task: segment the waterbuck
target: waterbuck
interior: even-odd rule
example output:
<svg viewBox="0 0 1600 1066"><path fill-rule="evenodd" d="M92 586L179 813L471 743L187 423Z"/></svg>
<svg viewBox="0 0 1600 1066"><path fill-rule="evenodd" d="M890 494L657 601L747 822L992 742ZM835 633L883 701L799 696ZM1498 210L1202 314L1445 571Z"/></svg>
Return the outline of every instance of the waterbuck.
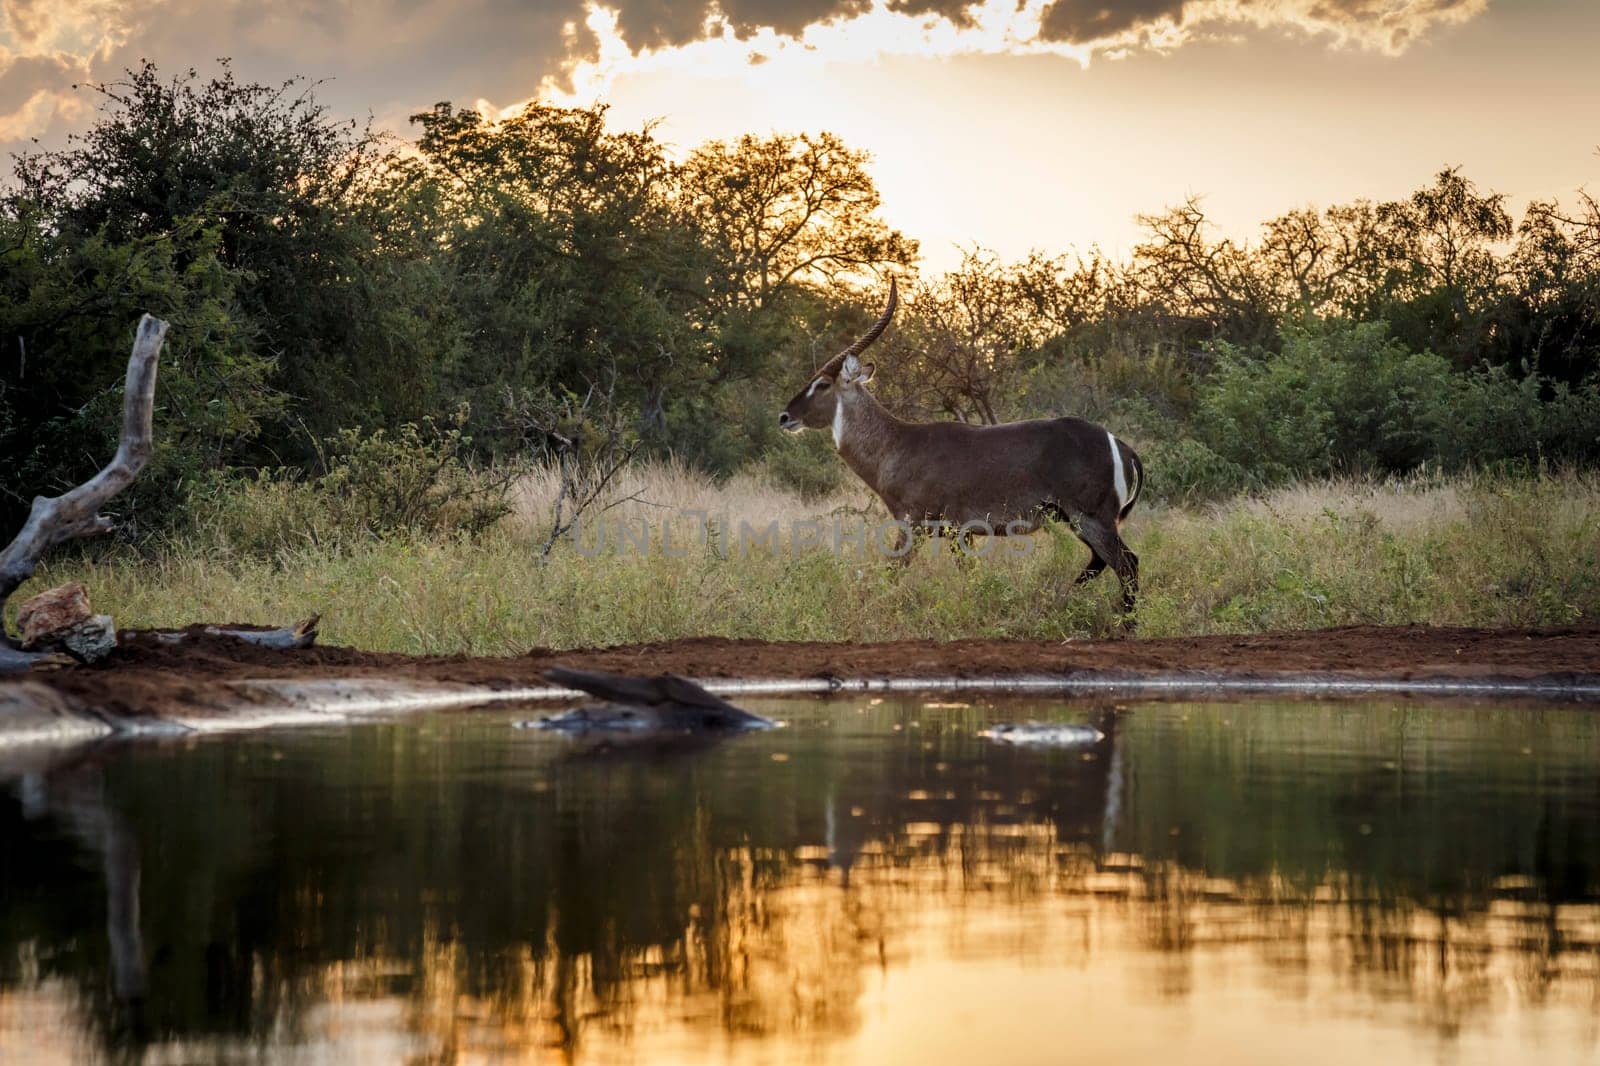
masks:
<svg viewBox="0 0 1600 1066"><path fill-rule="evenodd" d="M819 369L779 416L780 427L789 432L829 428L843 461L880 497L892 516L912 528L938 522L991 535L1031 533L1049 516L1067 522L1093 554L1074 584L1086 583L1109 565L1121 580L1126 628L1132 629L1139 561L1118 533L1144 486L1143 467L1133 449L1103 427L1070 416L990 425L906 422L889 413L866 388L875 368L858 358L886 329L899 302L893 281L885 311L863 336Z"/></svg>

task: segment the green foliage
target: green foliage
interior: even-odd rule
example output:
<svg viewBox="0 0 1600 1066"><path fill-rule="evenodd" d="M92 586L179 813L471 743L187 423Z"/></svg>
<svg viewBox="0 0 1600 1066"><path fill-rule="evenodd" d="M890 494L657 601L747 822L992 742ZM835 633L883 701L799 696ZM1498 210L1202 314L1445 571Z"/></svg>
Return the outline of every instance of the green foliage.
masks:
<svg viewBox="0 0 1600 1066"><path fill-rule="evenodd" d="M1363 470L1406 471L1428 457L1439 417L1440 397L1450 395L1449 364L1427 353L1411 353L1391 337L1384 323L1327 323L1313 329L1286 326L1281 354L1247 352L1221 342L1216 345L1218 368L1203 387L1196 424L1202 440L1219 456L1270 481Z"/></svg>
<svg viewBox="0 0 1600 1066"><path fill-rule="evenodd" d="M1146 471L1147 483L1145 494L1149 500L1180 504L1189 504L1231 496L1257 487L1260 480L1242 466L1223 457L1201 442L1189 437L1181 437L1174 440L1158 440L1140 446L1140 455Z"/></svg>
<svg viewBox="0 0 1600 1066"><path fill-rule="evenodd" d="M1592 382L1573 388L1561 383L1551 383L1534 374L1518 379L1501 367L1486 367L1452 381L1448 400L1441 404L1440 457L1451 466L1520 460L1528 462L1544 459L1575 463L1592 463L1600 459L1600 382Z"/></svg>
<svg viewBox="0 0 1600 1066"><path fill-rule="evenodd" d="M1358 471L1403 473L1430 461L1451 469L1509 461L1534 462L1545 459L1586 464L1600 458L1600 382L1571 387L1531 373L1517 378L1501 366L1484 366L1464 374L1452 371L1446 361L1429 353L1411 353L1390 335L1384 323L1323 323L1314 328L1287 326L1281 353L1242 350L1218 343L1218 369L1204 384L1196 424L1202 438L1218 455L1269 482Z"/></svg>
<svg viewBox="0 0 1600 1066"><path fill-rule="evenodd" d="M452 307L461 339L439 377L450 394L468 399L486 419L505 394L583 392L601 372L618 368L616 401L648 420L658 419L667 396L700 390L709 356L701 305L707 254L668 210L670 171L661 145L648 134L607 131L603 108L588 110L533 106L502 123L488 123L475 111L442 105L413 118L422 130L418 143L423 158L408 169L413 195L427 202L439 243L448 249ZM494 422L481 420L476 430L490 443L508 443Z"/></svg>
<svg viewBox="0 0 1600 1066"><path fill-rule="evenodd" d="M444 539L482 534L511 510L506 496L513 471L477 469L470 461L471 438L462 432L467 413L463 407L451 423L442 425L427 417L419 424L405 423L396 432L345 430L322 443L325 472L310 480L285 467L261 471L254 478L217 477L193 500L189 527L206 542L230 552L277 557L305 546L337 551L378 537Z"/></svg>
<svg viewBox="0 0 1600 1066"><path fill-rule="evenodd" d="M758 469L773 484L797 494L803 501L810 502L837 492L850 473L835 453L830 440L822 434L810 433L778 440L763 453Z"/></svg>
<svg viewBox="0 0 1600 1066"><path fill-rule="evenodd" d="M6 456L6 475L0 483L0 524L12 526L20 520L33 493L57 494L93 475L115 452L121 421L123 384L135 323L146 310L172 323L159 368L154 458L133 487L116 501L126 535L161 527L200 473L231 460L281 408L282 398L269 384L272 363L259 352L256 332L233 298L240 276L216 255L220 229L189 220L166 233L119 243L97 233L74 242L39 227L33 218L0 217L6 248L0 280L0 332L9 351L0 365L0 453Z"/></svg>
<svg viewBox="0 0 1600 1066"><path fill-rule="evenodd" d="M616 130L604 109L532 105L501 121L444 102L417 117L414 152L326 112L305 80L269 85L191 72L166 80L148 63L99 92L99 119L63 150L23 155L0 203L0 524L15 525L33 492L58 492L90 475L114 447L129 330L145 310L172 321L158 387L157 460L118 505L137 539L181 518L189 495L239 481L230 470L273 469L250 483L261 507L295 513L289 497L341 499L336 538L429 526L380 494L427 498L412 486L383 484L380 469L435 446L428 429L466 401L474 415L454 445L460 461L485 464L526 450L531 436L518 412L598 395L589 414L656 457L669 455L721 477L750 464L810 499L851 483L822 434L780 440L772 417L787 396L872 320L885 271L899 276L907 299L875 354L879 395L907 416L985 421L1071 414L1104 422L1141 448L1153 499L1191 502L1337 472L1600 461L1600 203L1534 202L1515 228L1502 197L1447 169L1407 198L1294 211L1266 222L1257 241L1217 240L1197 199L1142 219L1147 232L1126 261L1036 253L1012 264L974 246L956 271L918 281L915 242L883 222L867 155L826 132L749 137L692 148L677 164L651 129ZM323 524L306 513L248 541L284 544ZM339 440L333 461L316 443ZM337 467L355 481L325 482Z"/></svg>
<svg viewBox="0 0 1600 1066"><path fill-rule="evenodd" d="M62 150L21 156L8 202L12 213L70 254L89 242L102 241L109 248L135 248L198 229L210 238L204 245L179 249L172 264L179 273L209 257L229 276L223 297L250 333L251 354L272 368L267 383L234 381L229 402L256 403L252 390L269 387L296 399L298 421L323 434L409 398L403 377L388 368L414 361L405 333L370 333L373 324L395 325L379 312L397 293L385 290L388 272L375 259L384 223L368 195L386 173L383 147L375 133L329 115L306 80L297 78L273 85L239 81L225 60L218 75L203 79L192 70L166 81L148 61L118 82L94 87L103 104L97 122ZM78 286L90 289L114 281L115 272L99 267L72 275ZM174 321L173 337L205 344L204 324ZM296 442L287 425L275 426L273 454ZM381 346L387 368L363 356ZM326 412L347 412L351 420L329 424Z"/></svg>

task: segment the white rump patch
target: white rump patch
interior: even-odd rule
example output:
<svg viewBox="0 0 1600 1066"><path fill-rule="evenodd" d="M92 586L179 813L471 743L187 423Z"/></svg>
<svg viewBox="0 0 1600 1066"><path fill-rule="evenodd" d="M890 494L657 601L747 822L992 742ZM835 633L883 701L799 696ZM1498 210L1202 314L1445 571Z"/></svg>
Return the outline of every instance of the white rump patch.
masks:
<svg viewBox="0 0 1600 1066"><path fill-rule="evenodd" d="M1119 511L1127 505L1130 495L1123 462L1116 439L1113 434L1108 431L1107 435L1109 440L1114 479L1114 486L1118 502Z"/></svg>
<svg viewBox="0 0 1600 1066"><path fill-rule="evenodd" d="M837 448L841 446L844 427L844 408L843 397L838 397L835 402L835 411L832 422L832 433L834 442Z"/></svg>

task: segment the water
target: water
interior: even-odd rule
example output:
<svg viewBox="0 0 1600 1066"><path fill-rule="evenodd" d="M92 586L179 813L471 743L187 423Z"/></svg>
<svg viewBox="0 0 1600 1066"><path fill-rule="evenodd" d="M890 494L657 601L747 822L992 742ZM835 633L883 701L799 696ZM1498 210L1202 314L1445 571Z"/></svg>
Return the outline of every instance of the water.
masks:
<svg viewBox="0 0 1600 1066"><path fill-rule="evenodd" d="M973 705L864 700L746 702L790 726L706 746L598 751L510 724L532 712L461 713L339 728L94 747L0 769L0 1061L421 1061L1043 1063L1114 1056L1119 1063L1600 1062L1600 716L1580 709L1364 704L1138 705L1123 709L989 699ZM1095 723L1109 736L1091 749L1053 750L997 745L976 735L990 723L1034 719Z"/></svg>

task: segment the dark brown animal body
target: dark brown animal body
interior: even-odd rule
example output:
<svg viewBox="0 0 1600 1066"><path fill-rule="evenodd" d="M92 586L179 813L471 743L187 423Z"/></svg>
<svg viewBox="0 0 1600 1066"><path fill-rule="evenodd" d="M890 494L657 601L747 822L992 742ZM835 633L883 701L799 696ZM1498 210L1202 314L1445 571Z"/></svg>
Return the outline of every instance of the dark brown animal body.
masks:
<svg viewBox="0 0 1600 1066"><path fill-rule="evenodd" d="M1120 526L1137 500L1144 481L1143 467L1133 449L1103 427L1075 418L1041 419L993 425L906 422L886 411L866 387L874 368L859 361L859 354L885 329L897 304L894 287L887 308L871 331L818 371L778 417L785 430L830 429L843 461L883 500L891 515L913 527L944 521L964 534L1011 535L1033 532L1047 516L1066 520L1090 549L1093 557L1075 581L1089 581L1109 565L1120 579L1130 629L1137 591L1138 559L1120 538Z"/></svg>

